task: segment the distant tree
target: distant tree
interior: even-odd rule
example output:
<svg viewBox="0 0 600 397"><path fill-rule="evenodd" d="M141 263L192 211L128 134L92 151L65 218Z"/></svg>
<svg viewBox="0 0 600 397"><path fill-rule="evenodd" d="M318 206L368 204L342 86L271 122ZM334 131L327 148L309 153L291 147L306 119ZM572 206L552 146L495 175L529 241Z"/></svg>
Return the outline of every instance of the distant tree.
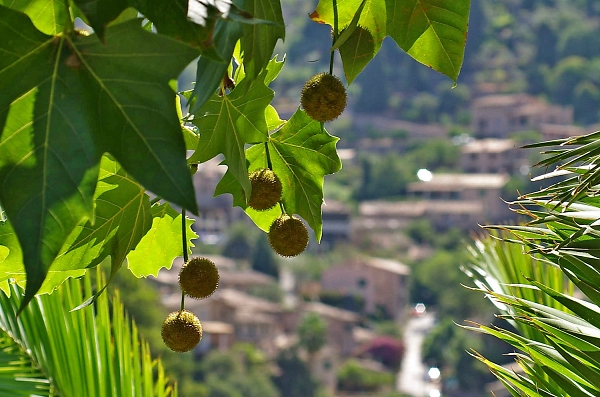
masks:
<svg viewBox="0 0 600 397"><path fill-rule="evenodd" d="M235 224L229 229L227 239L224 247L223 248L222 255L234 259L249 259L252 251L252 247L254 243L254 233L249 232L250 227L246 224L240 222Z"/></svg>
<svg viewBox="0 0 600 397"><path fill-rule="evenodd" d="M373 371L362 367L356 360L349 360L340 367L338 371L338 386L339 390L350 392L371 392L381 390L379 389L393 385L394 379L394 374L390 373L385 373Z"/></svg>
<svg viewBox="0 0 600 397"><path fill-rule="evenodd" d="M326 344L327 339L327 324L322 320L318 314L314 313L307 313L302 318L297 330L299 341L299 345L305 349L309 355L309 366L312 368L314 364L314 358L316 353Z"/></svg>
<svg viewBox="0 0 600 397"><path fill-rule="evenodd" d="M277 259L270 247L267 235L263 233L258 239L252 255L251 262L252 269L265 274L278 278L279 276L279 267Z"/></svg>
<svg viewBox="0 0 600 397"><path fill-rule="evenodd" d="M200 366L200 374L208 390L207 397L281 397L271 378L271 372L264 354L251 345L247 344L237 344L228 352L212 351L202 359Z"/></svg>
<svg viewBox="0 0 600 397"><path fill-rule="evenodd" d="M310 370L306 363L298 357L298 353L296 349L288 349L279 353L276 359L277 365L281 371L273 380L279 390L281 395L287 397L316 397L318 391L319 385L311 375Z"/></svg>

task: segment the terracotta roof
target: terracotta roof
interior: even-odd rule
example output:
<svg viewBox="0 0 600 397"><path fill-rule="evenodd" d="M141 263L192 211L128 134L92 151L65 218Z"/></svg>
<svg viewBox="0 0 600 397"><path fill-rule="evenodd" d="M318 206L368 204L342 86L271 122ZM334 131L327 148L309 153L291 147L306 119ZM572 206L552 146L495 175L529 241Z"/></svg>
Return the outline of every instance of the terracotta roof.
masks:
<svg viewBox="0 0 600 397"><path fill-rule="evenodd" d="M306 303L303 308L306 311L316 313L322 316L348 322L355 322L359 320L360 316L353 312L341 309L328 305L318 302L313 302L309 303Z"/></svg>
<svg viewBox="0 0 600 397"><path fill-rule="evenodd" d="M400 275L410 275L410 268L407 266L397 261L387 259L377 258L361 257L360 262L366 266L382 270L392 273Z"/></svg>
<svg viewBox="0 0 600 397"><path fill-rule="evenodd" d="M220 272L220 283L223 287L227 288L234 285L238 286L242 285L246 286L259 285L267 285L276 283L277 281L275 278L259 272L251 270L244 270L242 271L226 271Z"/></svg>
<svg viewBox="0 0 600 397"><path fill-rule="evenodd" d="M203 332L213 334L233 334L234 328L232 324L216 321L211 321L201 320Z"/></svg>
<svg viewBox="0 0 600 397"><path fill-rule="evenodd" d="M217 300L221 300L227 305L244 310L253 310L260 312L278 313L282 311L281 305L269 301L261 298L255 297L243 292L232 289L226 289L218 290L210 299Z"/></svg>

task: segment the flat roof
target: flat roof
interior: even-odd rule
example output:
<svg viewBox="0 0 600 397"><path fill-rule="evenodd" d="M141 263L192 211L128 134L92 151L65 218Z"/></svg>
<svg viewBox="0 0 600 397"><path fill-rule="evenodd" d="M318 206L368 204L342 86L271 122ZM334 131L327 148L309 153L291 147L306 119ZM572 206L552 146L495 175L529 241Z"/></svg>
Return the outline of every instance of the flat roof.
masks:
<svg viewBox="0 0 600 397"><path fill-rule="evenodd" d="M408 192L423 191L437 191L458 190L467 188L474 189L485 189L502 188L510 179L507 174L439 174L433 173L431 181L421 181L408 184Z"/></svg>
<svg viewBox="0 0 600 397"><path fill-rule="evenodd" d="M507 139L494 139L490 138L490 139L473 140L465 144L462 149L462 153L499 153L511 150L517 148L516 144L513 140Z"/></svg>

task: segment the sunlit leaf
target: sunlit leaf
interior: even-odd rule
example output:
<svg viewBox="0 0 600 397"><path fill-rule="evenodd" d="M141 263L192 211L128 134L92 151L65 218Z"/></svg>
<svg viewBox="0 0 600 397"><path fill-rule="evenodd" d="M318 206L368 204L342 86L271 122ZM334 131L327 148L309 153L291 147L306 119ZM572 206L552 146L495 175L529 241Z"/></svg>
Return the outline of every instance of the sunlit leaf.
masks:
<svg viewBox="0 0 600 397"><path fill-rule="evenodd" d="M23 12L31 18L36 28L43 33L50 35L55 35L63 31L66 24L70 22L70 16L68 10L68 2L65 0L0 0L0 4L17 11Z"/></svg>
<svg viewBox="0 0 600 397"><path fill-rule="evenodd" d="M272 100L274 95L273 91L266 86L263 79L243 79L230 94L221 96L214 94L210 100L196 112L193 121L200 131L200 137L198 147L188 161L204 162L216 156L220 153L224 154L230 171L243 187L245 191L250 192L250 184L246 165L245 150L245 144L263 142L267 139L267 127L265 115L265 110Z"/></svg>
<svg viewBox="0 0 600 397"><path fill-rule="evenodd" d="M98 176L98 166L102 153L109 152L144 186L165 198L194 211L196 207L193 188L185 159L185 147L175 107L175 94L167 84L198 54L195 49L162 36L143 31L137 20L107 28L106 44L101 44L96 36L63 36L55 38L40 33L25 15L0 5L0 51L4 54L0 57L0 120L0 200L23 248L24 262L28 280L24 304L31 298L41 285L50 265L75 227L92 214L92 198Z"/></svg>
<svg viewBox="0 0 600 397"><path fill-rule="evenodd" d="M146 277L150 275L157 276L160 269L165 268L170 269L174 258L181 256L183 251L182 244L182 214L176 211L168 204L154 205L151 210L153 218L151 229L144 236L134 250L127 255L128 269L137 277ZM198 237L191 228L193 220L186 218L186 233L188 250L188 254L191 254L192 240Z"/></svg>
<svg viewBox="0 0 600 397"><path fill-rule="evenodd" d="M338 138L331 136L323 129L321 124L308 116L301 110L297 110L290 120L286 122L280 130L270 135L267 143L272 164L272 168L281 180L283 188L282 202L287 213L300 215L315 232L317 239L321 237L322 227L323 179L325 175L337 172L341 169L341 162L335 149ZM242 195L241 186L235 182L228 171L217 187L215 194L231 193L234 198L234 203L246 209ZM247 213L262 230L267 230L271 223L281 213L281 209L277 206L269 211L261 212L248 209ZM268 167L265 145L256 145L247 150L246 155L250 163L249 170Z"/></svg>
<svg viewBox="0 0 600 397"><path fill-rule="evenodd" d="M244 25L244 30L241 42L241 49L243 53L244 65L247 74L255 78L267 65L272 56L276 44L279 39L283 40L285 37L285 29L280 0L245 0L245 10L255 18L272 22L274 24L248 24Z"/></svg>
<svg viewBox="0 0 600 397"><path fill-rule="evenodd" d="M416 60L456 81L463 61L468 23L470 0L447 1L443 0L367 0L357 25L364 30L362 40L356 38L357 33L351 33L356 36L354 42L345 42L345 54L340 50L347 79L350 83L362 69L377 53L385 36L391 36L398 45L402 49ZM362 0L338 1L338 27L340 32L349 25L360 7ZM321 0L310 17L317 22L334 26L334 17L332 1ZM357 60L352 53L361 53L365 59L361 59L362 67L359 71ZM367 46L365 42L371 35L373 51L366 52ZM347 63L353 64L349 69Z"/></svg>

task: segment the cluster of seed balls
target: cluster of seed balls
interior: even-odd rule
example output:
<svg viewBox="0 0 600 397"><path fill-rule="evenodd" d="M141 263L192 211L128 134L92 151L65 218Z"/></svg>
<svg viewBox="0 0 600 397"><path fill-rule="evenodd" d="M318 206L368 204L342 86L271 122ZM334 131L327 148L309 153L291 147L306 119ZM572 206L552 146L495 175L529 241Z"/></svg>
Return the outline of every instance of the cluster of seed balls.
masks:
<svg viewBox="0 0 600 397"><path fill-rule="evenodd" d="M307 115L320 122L327 122L335 119L342 113L346 106L347 100L346 90L340 79L333 75L325 73L319 73L310 78L303 87L301 94L301 104ZM268 235L270 244L274 251L283 257L292 257L298 255L306 249L309 238L307 229L300 219L284 213L271 224ZM249 177L251 184L252 190L248 205L258 211L265 211L271 209L281 201L282 193L282 185L280 179L271 169L261 168L250 173Z"/></svg>
<svg viewBox="0 0 600 397"><path fill-rule="evenodd" d="M164 321L162 326L161 335L165 344L172 350L176 352L186 352L192 350L200 341L202 337L202 326L200 321L196 315L189 311L184 309L170 313ZM179 273L179 285L183 293L188 296L195 299L203 299L208 297L216 291L219 283L219 274L216 265L209 259L202 257L196 257L189 260L182 268Z"/></svg>
<svg viewBox="0 0 600 397"><path fill-rule="evenodd" d="M308 244L309 238L307 229L300 219L286 214L282 214L271 224L268 235L269 242L274 251L280 255L286 257L292 257L297 255L304 251ZM282 194L282 185L280 179L272 170L263 168L254 171L250 173L249 177L252 189L248 205L252 208L258 211L265 211L270 209L277 205L281 200Z"/></svg>

